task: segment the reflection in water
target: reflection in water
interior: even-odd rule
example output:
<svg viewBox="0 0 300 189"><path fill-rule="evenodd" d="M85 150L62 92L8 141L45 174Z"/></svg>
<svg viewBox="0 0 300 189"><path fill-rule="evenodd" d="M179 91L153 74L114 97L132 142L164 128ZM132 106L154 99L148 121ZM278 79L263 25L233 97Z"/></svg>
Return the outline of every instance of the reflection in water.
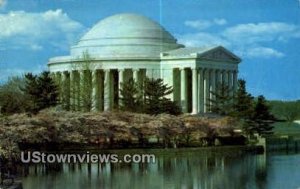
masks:
<svg viewBox="0 0 300 189"><path fill-rule="evenodd" d="M196 188L203 189L259 189L270 188L275 189L277 185L270 187L270 182L274 182L268 179L269 174L273 175L277 166L270 165L271 169L271 174L268 169L266 159L266 155L251 155L247 154L223 155L203 155L203 153L194 153L189 153L185 156L181 155L157 156L157 161L153 164L93 164L89 165L85 164L67 164L61 165L61 169L47 173L41 166L30 167L29 175L23 179L23 185L24 189L31 189L35 188L44 189L64 189L68 188L72 189L117 188L129 188L133 189L148 188L154 188L156 189L163 188L182 189L180 188L192 189ZM284 170L284 167L279 168Z"/></svg>
<svg viewBox="0 0 300 189"><path fill-rule="evenodd" d="M276 155L268 157L268 188L293 189L300 189L300 154L279 154L281 155Z"/></svg>

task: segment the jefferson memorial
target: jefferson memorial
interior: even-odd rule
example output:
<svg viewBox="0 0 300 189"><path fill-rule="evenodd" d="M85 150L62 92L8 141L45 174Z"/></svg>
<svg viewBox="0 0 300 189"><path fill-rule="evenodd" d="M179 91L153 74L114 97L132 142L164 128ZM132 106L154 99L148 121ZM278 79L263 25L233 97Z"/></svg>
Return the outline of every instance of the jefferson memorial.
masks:
<svg viewBox="0 0 300 189"><path fill-rule="evenodd" d="M92 78L90 87L91 95L91 111L107 111L117 107L121 103L119 99L119 91L122 82L132 78L137 82L142 82L146 77L153 78L162 78L165 84L173 87L173 93L167 96L172 100L178 103L181 107L183 112L193 114L209 112L209 99L214 98L210 91L216 91L216 87L220 82L224 82L235 91L237 87L237 81L238 65L241 61L241 59L228 50L221 46L201 47L195 47L191 48L177 43L177 40L159 24L143 16L135 14L117 14L101 20L86 33L70 50L70 55L66 56L53 57L49 60L48 67L53 76L68 88L67 103L71 110L80 110L80 91L72 92L72 88L76 88L84 78L88 77ZM89 58L88 61L84 58L84 53L88 53ZM77 66L87 62L88 66Z"/></svg>

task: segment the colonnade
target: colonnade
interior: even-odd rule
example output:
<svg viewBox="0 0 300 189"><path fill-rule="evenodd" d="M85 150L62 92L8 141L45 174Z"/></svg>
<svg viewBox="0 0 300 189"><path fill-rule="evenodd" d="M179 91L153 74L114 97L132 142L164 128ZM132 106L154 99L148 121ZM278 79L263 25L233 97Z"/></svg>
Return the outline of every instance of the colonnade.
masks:
<svg viewBox="0 0 300 189"><path fill-rule="evenodd" d="M78 70L58 72L54 72L54 77L60 87L61 93L60 98L64 106L68 109L78 111L86 109L88 111L104 111L111 110L119 106L121 102L119 99L121 84L130 78L132 78L138 82L142 82L145 77L149 75L147 69L97 69L93 70ZM173 100L178 102L181 106L184 113L190 113L195 114L201 112L209 112L210 105L211 101L209 99L215 98L210 91L215 91L218 84L224 82L235 91L237 87L237 71L233 70L202 68L193 69L189 68L173 68L173 74L172 78L179 77L179 83L173 83L174 95Z"/></svg>
<svg viewBox="0 0 300 189"><path fill-rule="evenodd" d="M117 107L121 102L119 99L120 93L121 84L131 78L140 83L146 76L146 69L96 69L94 70L75 70L71 71L55 72L53 75L56 81L59 86L60 94L60 100L62 104L66 109L78 111L82 110L91 111L106 111L111 110Z"/></svg>
<svg viewBox="0 0 300 189"><path fill-rule="evenodd" d="M235 91L237 88L237 71L235 70L218 69L206 68L199 68L195 69L187 68L178 68L179 73L175 76L179 77L180 83L173 85L174 90L181 90L174 93L177 94L181 94L174 97L174 100L180 103L183 113L190 113L195 114L200 112L205 113L210 111L212 101L215 97L212 92L216 91L218 85L222 83L222 82L229 87L230 91Z"/></svg>

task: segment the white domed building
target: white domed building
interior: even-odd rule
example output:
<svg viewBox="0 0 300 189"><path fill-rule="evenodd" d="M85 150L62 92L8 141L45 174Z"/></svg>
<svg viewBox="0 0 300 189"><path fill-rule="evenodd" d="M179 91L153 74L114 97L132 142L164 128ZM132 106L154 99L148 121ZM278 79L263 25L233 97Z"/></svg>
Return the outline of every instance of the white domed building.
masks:
<svg viewBox="0 0 300 189"><path fill-rule="evenodd" d="M134 14L119 14L101 20L82 37L77 44L71 47L70 55L66 56L56 57L50 59L48 65L50 71L60 83L67 87L67 96L65 100L70 109L76 110L80 110L80 91L72 90L77 87L84 78L91 77L91 109L95 111L107 111L117 107L120 102L119 97L120 84L130 78L134 78L138 82L142 82L145 77L154 78L162 78L166 84L173 87L174 91L168 98L179 103L184 113L199 113L208 112L209 98L213 98L210 92L215 90L217 83L224 81L235 90L237 86L237 80L238 64L242 60L222 46L209 47L189 48L177 43L177 40L159 24L143 16Z"/></svg>

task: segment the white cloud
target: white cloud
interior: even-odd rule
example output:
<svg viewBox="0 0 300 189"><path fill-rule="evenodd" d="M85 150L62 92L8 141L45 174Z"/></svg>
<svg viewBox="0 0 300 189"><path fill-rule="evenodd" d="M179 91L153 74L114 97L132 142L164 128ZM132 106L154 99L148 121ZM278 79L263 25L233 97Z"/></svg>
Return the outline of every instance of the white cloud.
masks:
<svg viewBox="0 0 300 189"><path fill-rule="evenodd" d="M204 30L211 27L211 26L215 25L219 25L219 26L227 24L227 21L226 20L222 18L222 19L217 18L212 20L200 20L202 19L196 20L191 20L185 21L185 25L198 30Z"/></svg>
<svg viewBox="0 0 300 189"><path fill-rule="evenodd" d="M277 57L279 58L284 56L284 54L283 53L271 48L263 47L257 47L253 48L249 48L246 52L245 56L247 56L251 58L255 58L259 57L259 58L263 57L264 58Z"/></svg>
<svg viewBox="0 0 300 189"><path fill-rule="evenodd" d="M288 41L294 38L300 38L300 26L293 24L286 23L280 22L266 22L264 23L252 23L240 24L226 28L222 31L213 33L201 32L191 33L183 35L178 36L180 42L187 46L200 46L221 45L232 49L236 53L243 58L244 57L255 58L253 57L270 58L280 58L286 55L275 48L265 47L271 44L278 43L283 43ZM209 23L213 23L219 25L224 25L228 22L224 19L215 19ZM198 22L195 21L190 23L190 25L194 24L195 29Z"/></svg>
<svg viewBox="0 0 300 189"><path fill-rule="evenodd" d="M220 19L216 18L215 20L214 18L214 23L218 25L226 25L227 24L227 20L222 18L223 19Z"/></svg>
<svg viewBox="0 0 300 189"><path fill-rule="evenodd" d="M35 51L41 50L44 48L40 45L32 44L30 47L31 49Z"/></svg>
<svg viewBox="0 0 300 189"><path fill-rule="evenodd" d="M237 42L248 43L246 44L253 43L261 42L278 41L285 41L292 37L297 37L297 33L299 33L300 32L300 28L296 25L279 22L271 22L267 23L261 23L253 24L255 23L241 24L228 28L223 32L223 36L233 41Z"/></svg>
<svg viewBox="0 0 300 189"><path fill-rule="evenodd" d="M187 21L186 20L185 25L199 30L203 30L208 28L211 27L212 23L210 21L204 20L192 20L194 21L189 20L191 21Z"/></svg>
<svg viewBox="0 0 300 189"><path fill-rule="evenodd" d="M66 47L70 45L85 28L78 22L73 20L65 13L60 9L57 10L49 10L45 12L38 13L34 13L21 11L13 11L6 14L0 14L0 41L6 49L12 49L29 48L33 50L40 50L47 45L52 44L48 42L58 41L62 46Z"/></svg>
<svg viewBox="0 0 300 189"><path fill-rule="evenodd" d="M200 33L195 33L182 35L178 36L178 42L183 44L189 47L201 47L206 46L219 45L226 46L226 47L230 46L230 42L217 35L213 35L208 33L202 32L198 32Z"/></svg>

